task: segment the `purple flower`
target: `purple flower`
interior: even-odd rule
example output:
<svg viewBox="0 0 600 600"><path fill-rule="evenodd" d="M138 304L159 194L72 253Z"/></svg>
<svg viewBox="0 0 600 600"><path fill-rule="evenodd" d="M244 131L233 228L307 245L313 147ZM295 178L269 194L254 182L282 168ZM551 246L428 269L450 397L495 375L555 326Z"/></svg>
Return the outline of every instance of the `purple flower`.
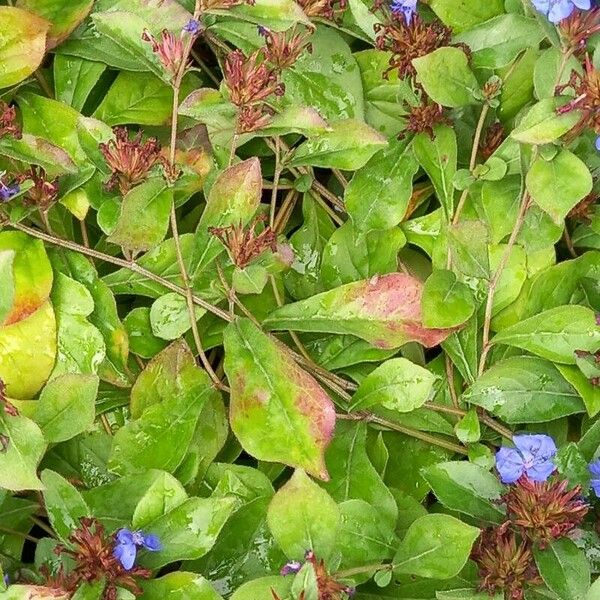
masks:
<svg viewBox="0 0 600 600"><path fill-rule="evenodd" d="M116 535L116 543L112 554L117 558L122 565L124 569L129 570L133 567L136 557L138 547L142 547L153 552L159 551L162 547L157 536L152 534L145 535L142 531L132 531L126 528L121 528Z"/></svg>
<svg viewBox="0 0 600 600"><path fill-rule="evenodd" d="M268 28L261 25L258 25L257 28L258 34L261 36L266 38L270 33L270 31Z"/></svg>
<svg viewBox="0 0 600 600"><path fill-rule="evenodd" d="M589 464L588 468L592 476L590 484L595 493L597 497L600 497L600 459L598 459L593 462Z"/></svg>
<svg viewBox="0 0 600 600"><path fill-rule="evenodd" d="M15 183L11 185L7 185L0 181L0 202L8 202L12 198L19 193L20 187L18 183Z"/></svg>
<svg viewBox="0 0 600 600"><path fill-rule="evenodd" d="M410 24L412 17L416 10L417 0L392 0L390 7L393 14L398 15L403 14L406 22Z"/></svg>
<svg viewBox="0 0 600 600"><path fill-rule="evenodd" d="M197 35L201 32L202 28L202 24L198 20L194 19L190 19L187 23L183 28L183 32L184 31L193 35Z"/></svg>
<svg viewBox="0 0 600 600"><path fill-rule="evenodd" d="M591 0L531 0L537 11L543 14L553 23L558 23L570 16L574 9L578 8L583 10L587 10L591 8Z"/></svg>
<svg viewBox="0 0 600 600"><path fill-rule="evenodd" d="M506 484L514 483L524 474L533 481L541 482L546 481L555 469L553 458L558 450L552 438L546 435L536 435L526 434L514 436L513 441L516 448L501 447L496 454L496 467L500 475L501 481Z"/></svg>
<svg viewBox="0 0 600 600"><path fill-rule="evenodd" d="M285 576L298 573L302 567L302 563L298 561L289 561L281 568L280 573L281 576Z"/></svg>
<svg viewBox="0 0 600 600"><path fill-rule="evenodd" d="M10 579L8 574L4 574L3 579L3 580L5 587L8 587L10 584Z"/></svg>

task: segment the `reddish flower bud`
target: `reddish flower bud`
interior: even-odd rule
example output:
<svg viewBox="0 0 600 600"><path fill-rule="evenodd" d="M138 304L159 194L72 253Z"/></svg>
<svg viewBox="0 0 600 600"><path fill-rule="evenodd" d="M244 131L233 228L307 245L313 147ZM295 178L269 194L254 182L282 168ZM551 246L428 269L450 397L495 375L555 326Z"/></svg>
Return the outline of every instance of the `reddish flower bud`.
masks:
<svg viewBox="0 0 600 600"><path fill-rule="evenodd" d="M402 137L406 131L414 133L427 133L432 140L435 138L434 129L435 125L440 124L450 124L449 120L446 116L441 105L434 103L430 103L424 95L421 104L414 106L410 106L405 131L401 133L399 137Z"/></svg>
<svg viewBox="0 0 600 600"><path fill-rule="evenodd" d="M4 136L12 136L17 139L21 139L22 135L21 129L16 119L16 112L15 108L10 106L4 101L0 100L0 138Z"/></svg>
<svg viewBox="0 0 600 600"><path fill-rule="evenodd" d="M142 40L152 43L152 50L158 57L165 70L174 78L181 68L184 57L184 45L182 35L176 35L166 29L161 32L159 41L146 29L142 34Z"/></svg>
<svg viewBox="0 0 600 600"><path fill-rule="evenodd" d="M26 206L35 206L40 210L46 212L55 202L59 193L58 177L50 181L46 179L46 173L43 168L35 166L31 166L29 171L24 174L19 176L18 180L22 183L23 181L30 180L33 182L33 186L26 193L23 202Z"/></svg>
<svg viewBox="0 0 600 600"><path fill-rule="evenodd" d="M309 41L309 35L305 32L297 33L295 29L288 36L288 32L275 32L263 27L259 27L259 33L266 39L266 48L264 52L265 60L274 66L280 71L293 66L301 54L305 51L312 52L312 45Z"/></svg>
<svg viewBox="0 0 600 600"><path fill-rule="evenodd" d="M347 7L347 0L297 0L306 15L310 18L319 17L334 21L340 18Z"/></svg>

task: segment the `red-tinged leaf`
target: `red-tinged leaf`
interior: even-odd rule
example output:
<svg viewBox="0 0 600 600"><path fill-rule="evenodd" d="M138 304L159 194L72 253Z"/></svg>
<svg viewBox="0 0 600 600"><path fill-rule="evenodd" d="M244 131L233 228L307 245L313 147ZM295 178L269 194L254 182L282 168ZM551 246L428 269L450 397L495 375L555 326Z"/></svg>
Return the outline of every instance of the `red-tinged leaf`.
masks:
<svg viewBox="0 0 600 600"><path fill-rule="evenodd" d="M265 320L264 325L273 330L288 330L345 334L351 334L361 338L380 348L395 348L411 341L416 341L427 347L437 346L456 329L436 329L424 327L422 323L421 304L423 285L421 281L409 275L401 273L393 273L345 285L301 301L278 308Z"/></svg>
<svg viewBox="0 0 600 600"><path fill-rule="evenodd" d="M29 76L38 68L44 57L46 49L46 35L50 26L49 22L25 10L12 7L0 6L0 88L7 87L18 83Z"/></svg>
<svg viewBox="0 0 600 600"><path fill-rule="evenodd" d="M12 303L0 302L0 325L10 325L18 322L28 317L48 300L52 286L53 278L53 272L42 242L30 237L23 233L14 231L0 232L0 252L5 256L12 255L12 268L0 269L0 288L4 301L6 297L11 297Z"/></svg>
<svg viewBox="0 0 600 600"><path fill-rule="evenodd" d="M259 460L274 461L305 470L311 474L324 480L329 480L323 454L331 439L335 425L335 409L330 398L313 377L297 365L284 346L263 332L248 319L239 319L228 325L223 336L226 353L225 368L231 390L230 420L232 429L245 450Z"/></svg>
<svg viewBox="0 0 600 600"><path fill-rule="evenodd" d="M75 29L88 15L93 5L93 0L18 0L17 6L29 11L50 22L51 24L47 39L47 49L49 50L55 47L67 38Z"/></svg>

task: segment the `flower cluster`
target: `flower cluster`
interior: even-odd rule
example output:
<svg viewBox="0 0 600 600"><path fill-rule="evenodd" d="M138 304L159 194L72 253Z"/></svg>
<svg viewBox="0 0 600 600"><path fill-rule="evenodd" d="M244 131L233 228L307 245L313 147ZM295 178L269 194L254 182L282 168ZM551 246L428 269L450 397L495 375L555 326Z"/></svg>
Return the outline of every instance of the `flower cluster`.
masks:
<svg viewBox="0 0 600 600"><path fill-rule="evenodd" d="M123 127L116 127L114 130L115 138L107 143L101 143L99 147L112 174L106 185L107 189L113 189L118 188L123 196L133 187L147 179L149 172L156 163L165 164L160 151L160 145L155 138L149 138L142 143L142 131L138 132L133 139L130 139L127 129Z"/></svg>
<svg viewBox="0 0 600 600"><path fill-rule="evenodd" d="M576 486L569 490L568 481L554 478L557 449L553 439L546 435L528 435L514 435L514 448L501 447L496 454L496 467L503 483L512 484L500 500L506 509L507 520L499 526L485 531L473 552L472 557L479 567L480 588L491 593L504 590L512 600L522 600L527 586L542 583L533 558L533 547L545 548L552 540L569 535L581 524L589 510L589 506L581 496L581 486ZM591 487L600 489L600 460L589 466L593 477Z"/></svg>
<svg viewBox="0 0 600 600"><path fill-rule="evenodd" d="M568 17L560 21L559 26L559 30L564 44L573 54L580 55L585 52L586 45L589 37L600 30L600 9L595 7L585 11L577 10L573 11Z"/></svg>
<svg viewBox="0 0 600 600"><path fill-rule="evenodd" d="M224 68L224 76L229 92L230 101L238 108L237 133L244 133L263 128L270 122L273 110L270 104L270 98L284 95L285 87L280 79L283 69L291 67L303 52L312 50L306 35L294 31L289 35L285 32L273 32L259 25L258 31L265 39L265 45L247 56L239 49L231 52L227 55Z"/></svg>
<svg viewBox="0 0 600 600"><path fill-rule="evenodd" d="M584 10L589 10L591 7L591 0L532 0L532 2L537 11L546 16L551 23L558 23L569 17L576 8Z"/></svg>
<svg viewBox="0 0 600 600"><path fill-rule="evenodd" d="M270 248L273 252L277 250L276 233L268 226L260 233L256 234L256 228L259 222L265 219L257 216L246 230L241 224L224 227L213 227L208 230L219 239L226 248L232 261L238 268L243 269L266 250Z"/></svg>
<svg viewBox="0 0 600 600"><path fill-rule="evenodd" d="M281 568L280 575L285 576L298 573L303 568L306 563L313 569L316 579L319 599L324 600L340 600L354 597L356 591L354 587L345 585L336 581L327 571L323 560L318 560L315 554L312 550L306 550L304 558L304 563L295 560L287 563ZM277 595L273 592L274 600L280 600Z"/></svg>
<svg viewBox="0 0 600 600"><path fill-rule="evenodd" d="M23 203L27 206L33 206L44 212L48 211L50 207L54 204L58 196L59 191L58 178L51 180L47 179L45 170L41 167L31 166L28 172L19 176L18 180L22 183L23 181L30 180L33 182L33 186L27 190Z"/></svg>
<svg viewBox="0 0 600 600"><path fill-rule="evenodd" d="M11 136L19 140L22 136L21 129L17 121L16 109L0 99L0 138L4 136Z"/></svg>
<svg viewBox="0 0 600 600"><path fill-rule="evenodd" d="M81 517L79 526L69 538L69 548L57 545L56 554L65 554L74 560L75 567L66 575L61 571L49 587L59 588L68 593L72 593L84 582L89 583L104 582L103 600L116 600L119 587L124 587L139 596L142 592L135 578L147 578L151 575L150 571L134 565L137 542L153 551L160 550L160 544L155 536L145 536L141 533L122 529L115 535L108 535L100 522L93 518Z"/></svg>

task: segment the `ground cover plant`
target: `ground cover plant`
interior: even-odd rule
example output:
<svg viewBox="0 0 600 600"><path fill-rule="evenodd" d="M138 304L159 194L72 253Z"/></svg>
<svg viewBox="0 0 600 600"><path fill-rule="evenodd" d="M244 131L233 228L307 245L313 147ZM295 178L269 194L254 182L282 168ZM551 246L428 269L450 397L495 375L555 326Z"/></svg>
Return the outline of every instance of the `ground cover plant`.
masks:
<svg viewBox="0 0 600 600"><path fill-rule="evenodd" d="M0 597L9 599L372 600L600 600L600 226L600 10L587 0L223 0L0 0Z"/></svg>

